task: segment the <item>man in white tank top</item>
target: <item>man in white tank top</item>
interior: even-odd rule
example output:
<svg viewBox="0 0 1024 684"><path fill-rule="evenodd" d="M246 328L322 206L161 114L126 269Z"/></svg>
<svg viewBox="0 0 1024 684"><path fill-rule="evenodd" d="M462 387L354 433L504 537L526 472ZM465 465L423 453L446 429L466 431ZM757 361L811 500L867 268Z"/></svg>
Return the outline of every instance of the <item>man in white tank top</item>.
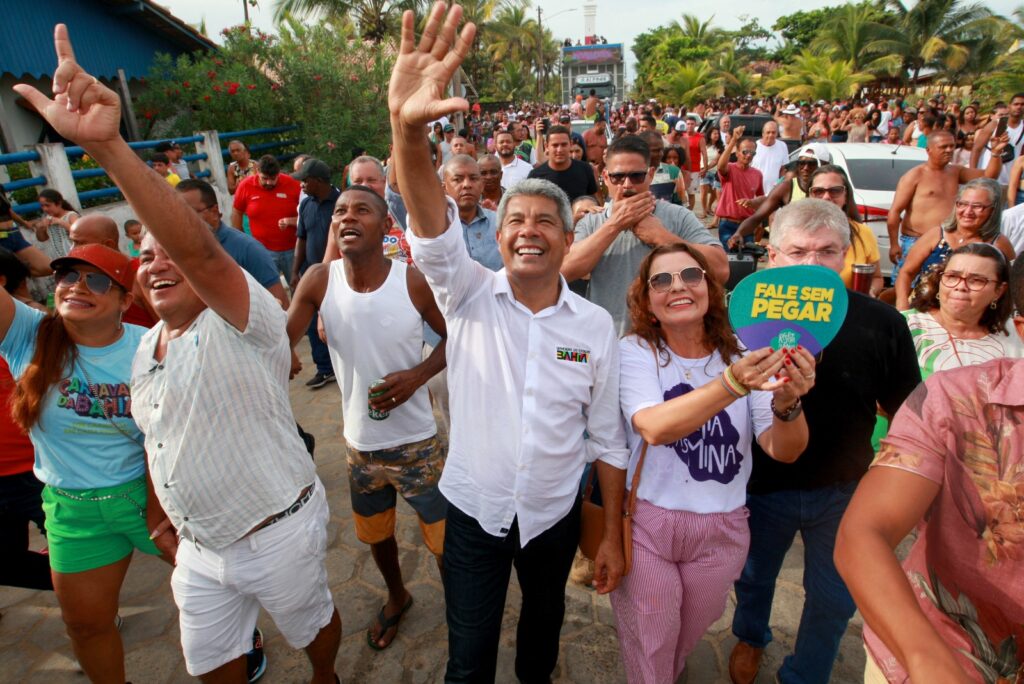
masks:
<svg viewBox="0 0 1024 684"><path fill-rule="evenodd" d="M380 610L366 637L370 646L376 650L387 648L396 636L399 621L413 602L403 583L394 533L396 494L400 494L418 514L425 542L441 566L447 504L437 488L447 449L440 440L425 383L445 367L445 323L423 275L405 263L386 258L379 247L388 228L386 202L369 187L355 185L341 194L335 205L331 228L343 258L311 267L297 286L289 311L287 329L293 347L301 338L318 310L343 400L343 430L347 448L350 493L357 538L371 546L372 554L388 588L388 601ZM422 361L424 321L443 338L426 359Z"/></svg>

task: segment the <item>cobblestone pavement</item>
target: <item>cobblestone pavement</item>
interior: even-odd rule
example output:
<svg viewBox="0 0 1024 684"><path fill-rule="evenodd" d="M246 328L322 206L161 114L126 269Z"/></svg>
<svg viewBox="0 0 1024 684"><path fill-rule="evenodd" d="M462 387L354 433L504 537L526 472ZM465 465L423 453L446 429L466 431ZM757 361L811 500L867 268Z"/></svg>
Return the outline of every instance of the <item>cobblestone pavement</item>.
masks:
<svg viewBox="0 0 1024 684"><path fill-rule="evenodd" d="M390 649L377 653L368 647L364 633L387 593L367 548L356 539L352 525L340 426L340 395L334 384L312 392L303 386L312 372L306 343L302 344L305 371L292 382L291 395L297 420L317 438L316 462L332 508L327 567L344 634L336 669L346 682L429 683L442 682L447 650L442 586L434 560L422 543L414 515L404 502L399 504L398 537L402 569L415 602ZM136 554L121 594L122 634L125 646L128 679L136 684L167 684L195 681L186 674L180 648L177 615L168 585L169 568L155 558ZM86 681L76 666L53 593L0 587L0 682L60 684ZM569 584L559 663L553 677L556 683L608 684L625 682L609 600L584 587ZM772 620L775 641L768 647L758 683L767 684L793 644L802 606L802 548L798 541L788 555L776 591ZM735 640L729 629L734 603L732 596L724 616L712 626L691 657L682 680L690 684L728 684L727 659ZM265 613L258 621L265 634L269 668L261 681L267 684L307 682L311 671L303 653L290 649ZM846 632L831 681L844 684L863 681L864 656L861 644L861 621L858 614ZM497 682L514 682L515 629L520 594L513 578L506 607L499 658Z"/></svg>

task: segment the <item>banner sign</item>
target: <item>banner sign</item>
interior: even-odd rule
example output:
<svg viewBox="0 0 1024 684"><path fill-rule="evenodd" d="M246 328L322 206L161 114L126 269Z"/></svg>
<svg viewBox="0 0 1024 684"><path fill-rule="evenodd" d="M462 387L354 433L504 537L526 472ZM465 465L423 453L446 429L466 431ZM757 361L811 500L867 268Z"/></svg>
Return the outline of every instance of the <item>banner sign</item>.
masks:
<svg viewBox="0 0 1024 684"><path fill-rule="evenodd" d="M839 275L830 269L814 265L798 265L765 269L747 276L733 290L729 304L729 317L735 332L744 345L751 350L769 346L776 350L784 347L791 348L801 345L813 354L817 354L832 341L842 325L848 309L848 293Z"/></svg>

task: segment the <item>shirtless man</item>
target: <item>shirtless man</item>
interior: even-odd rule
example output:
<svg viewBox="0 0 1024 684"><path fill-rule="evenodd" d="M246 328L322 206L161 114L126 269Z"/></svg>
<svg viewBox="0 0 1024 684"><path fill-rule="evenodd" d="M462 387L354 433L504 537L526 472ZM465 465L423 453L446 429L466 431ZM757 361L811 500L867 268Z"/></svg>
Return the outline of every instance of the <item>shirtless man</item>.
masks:
<svg viewBox="0 0 1024 684"><path fill-rule="evenodd" d="M590 89L588 97L585 103L584 112L584 118L589 121L593 121L595 119L597 112L597 106L599 101L596 95L595 89Z"/></svg>
<svg viewBox="0 0 1024 684"><path fill-rule="evenodd" d="M929 135L927 149L928 159L925 163L913 168L900 179L888 214L887 225L890 241L889 257L894 265L893 274L895 278L906 254L915 241L926 231L941 224L952 212L959 185L982 176L994 179L998 177L1002 166L1000 154L1008 142L1008 136L1004 135L996 141L994 151L984 171L950 163L955 149L954 137L948 131L935 130Z"/></svg>
<svg viewBox="0 0 1024 684"><path fill-rule="evenodd" d="M786 143L787 147L791 152L797 148L802 143L803 122L800 116L800 110L795 104L791 104L776 115L775 119L779 127L779 136L782 141Z"/></svg>

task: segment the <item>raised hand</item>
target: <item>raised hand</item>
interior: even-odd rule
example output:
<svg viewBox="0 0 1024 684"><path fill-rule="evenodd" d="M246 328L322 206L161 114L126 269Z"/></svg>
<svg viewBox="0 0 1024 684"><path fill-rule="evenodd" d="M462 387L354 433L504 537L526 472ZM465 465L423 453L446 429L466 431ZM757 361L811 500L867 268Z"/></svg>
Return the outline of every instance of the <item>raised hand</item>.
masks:
<svg viewBox="0 0 1024 684"><path fill-rule="evenodd" d="M87 73L76 61L66 25L57 23L54 32L54 46L58 61L52 87L54 98L50 99L33 87L25 84L14 85L14 90L27 100L49 123L60 135L81 145L108 142L119 138L120 117L120 100L116 93L99 83L96 78Z"/></svg>
<svg viewBox="0 0 1024 684"><path fill-rule="evenodd" d="M462 97L445 98L445 93L448 83L471 49L476 27L471 23L466 24L456 37L457 28L463 12L458 4L446 12L446 3L438 1L432 8L418 46L414 45L414 15L408 10L403 14L400 50L390 79L388 100L391 117L402 127L414 131L447 114L468 109L468 102Z"/></svg>

